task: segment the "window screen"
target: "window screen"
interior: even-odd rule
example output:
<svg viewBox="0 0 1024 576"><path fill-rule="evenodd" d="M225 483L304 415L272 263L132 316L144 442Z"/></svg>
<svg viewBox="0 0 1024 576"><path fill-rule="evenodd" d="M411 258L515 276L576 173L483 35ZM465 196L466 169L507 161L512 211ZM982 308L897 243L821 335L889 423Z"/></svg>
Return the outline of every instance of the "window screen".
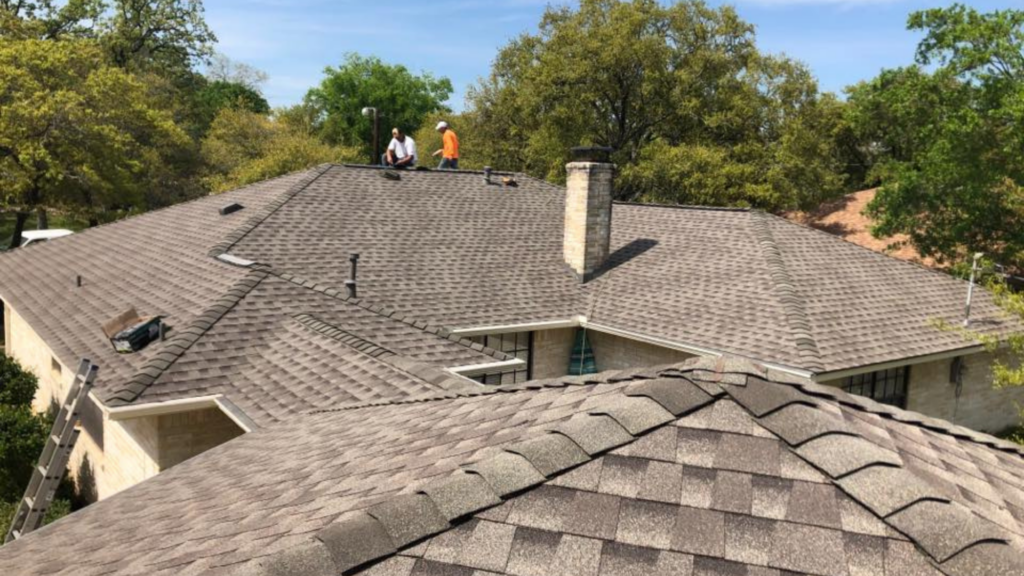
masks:
<svg viewBox="0 0 1024 576"><path fill-rule="evenodd" d="M490 348L500 351L523 360L525 364L517 368L512 368L502 371L475 376L472 378L479 382L490 385L499 385L520 383L528 381L532 376L532 368L531 359L533 343L533 332L520 332L518 333L476 336L472 340Z"/></svg>
<svg viewBox="0 0 1024 576"><path fill-rule="evenodd" d="M905 408L906 406L910 367L904 366L885 370L852 376L844 379L842 383L842 388L849 393L865 396L882 403Z"/></svg>

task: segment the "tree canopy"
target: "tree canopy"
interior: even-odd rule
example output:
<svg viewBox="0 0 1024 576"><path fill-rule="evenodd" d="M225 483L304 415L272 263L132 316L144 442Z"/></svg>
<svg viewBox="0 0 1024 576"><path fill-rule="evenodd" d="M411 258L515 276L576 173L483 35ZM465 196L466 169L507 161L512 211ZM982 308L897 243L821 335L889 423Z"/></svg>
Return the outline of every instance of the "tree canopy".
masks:
<svg viewBox="0 0 1024 576"><path fill-rule="evenodd" d="M349 54L340 66L327 68L321 84L310 90L305 99L306 104L314 110L317 116L319 135L327 142L334 145L358 146L366 151L372 150L372 119L361 115L362 107L375 107L379 110L381 126L380 132L381 150L390 138L390 127L397 127L410 134L420 127L427 115L440 111L447 111L445 103L453 90L450 80L444 77L437 78L426 72L416 75L403 66L387 64L378 58Z"/></svg>
<svg viewBox="0 0 1024 576"><path fill-rule="evenodd" d="M841 123L840 105L834 97L820 95L813 77L803 65L786 58L762 54L756 47L752 26L742 21L731 7L711 8L699 0L687 0L664 6L653 0L583 0L578 8L548 8L536 34L524 34L500 50L490 75L471 91L468 101L484 162L560 181L571 147L584 144L610 146L623 173L618 186L623 197L663 202L750 205L774 209L812 206L840 190L842 182L840 159L832 136Z"/></svg>
<svg viewBox="0 0 1024 576"><path fill-rule="evenodd" d="M120 69L107 65L99 46L92 41L0 41L0 135L0 179L4 203L20 211L22 224L27 211L43 206L75 204L98 208L129 204L141 205L153 176L191 141L174 122L172 116L161 108L141 81Z"/></svg>
<svg viewBox="0 0 1024 576"><path fill-rule="evenodd" d="M925 33L916 53L916 65L884 71L876 78L850 89L850 123L862 142L872 168L868 176L882 186L868 211L876 220L875 234L883 237L903 232L920 252L941 262L956 263L979 251L1020 271L1024 266L1024 123L1024 11L1005 10L984 14L958 4L947 8L912 13L908 28Z"/></svg>
<svg viewBox="0 0 1024 576"><path fill-rule="evenodd" d="M260 113L229 107L220 111L202 145L202 153L207 169L206 184L214 192L224 191L328 162L336 163L357 161L358 150L351 147L333 146L322 141L300 124L296 125L287 114L272 119Z"/></svg>

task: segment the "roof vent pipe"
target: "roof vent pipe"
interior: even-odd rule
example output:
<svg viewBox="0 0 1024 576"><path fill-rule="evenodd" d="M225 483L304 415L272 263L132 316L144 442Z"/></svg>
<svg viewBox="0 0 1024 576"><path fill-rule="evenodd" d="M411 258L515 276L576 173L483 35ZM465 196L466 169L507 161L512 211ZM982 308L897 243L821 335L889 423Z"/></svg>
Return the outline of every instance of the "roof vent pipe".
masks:
<svg viewBox="0 0 1024 576"><path fill-rule="evenodd" d="M486 184L491 184L492 168L489 166L485 166L483 169L484 175L484 179Z"/></svg>
<svg viewBox="0 0 1024 576"><path fill-rule="evenodd" d="M356 280L357 270L357 265L359 258L359 253L352 253L349 258L351 265L350 277L349 280L345 281L345 285L348 291L349 298L357 298L357 292Z"/></svg>

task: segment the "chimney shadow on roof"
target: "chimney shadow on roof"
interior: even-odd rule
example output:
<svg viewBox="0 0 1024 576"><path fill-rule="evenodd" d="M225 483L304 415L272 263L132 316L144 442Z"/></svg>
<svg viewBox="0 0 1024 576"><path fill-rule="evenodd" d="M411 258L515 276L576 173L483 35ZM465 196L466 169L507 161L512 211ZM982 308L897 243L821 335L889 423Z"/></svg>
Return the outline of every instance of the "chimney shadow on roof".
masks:
<svg viewBox="0 0 1024 576"><path fill-rule="evenodd" d="M634 240L611 253L606 261L595 273L591 280L599 278L618 267L628 262L652 249L658 245L658 240L642 238Z"/></svg>

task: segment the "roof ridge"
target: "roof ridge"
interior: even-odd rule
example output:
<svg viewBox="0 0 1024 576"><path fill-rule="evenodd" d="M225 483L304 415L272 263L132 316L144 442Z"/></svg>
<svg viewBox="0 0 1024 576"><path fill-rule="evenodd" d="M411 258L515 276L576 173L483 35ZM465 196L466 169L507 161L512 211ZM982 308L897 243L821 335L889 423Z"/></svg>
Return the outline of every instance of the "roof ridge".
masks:
<svg viewBox="0 0 1024 576"><path fill-rule="evenodd" d="M496 506L529 489L547 482L686 415L709 405L724 397L724 391L713 396L683 376L666 374L662 379L640 381L623 388L621 397L609 398L565 421L544 427L526 439L504 446L482 460L467 462L450 475L429 481L412 492L391 496L365 508L352 511L295 546L239 565L239 573L251 576L301 573L301 567L315 565L324 568L323 573L344 573L383 560L432 536L448 530L477 513Z"/></svg>
<svg viewBox="0 0 1024 576"><path fill-rule="evenodd" d="M349 403L342 404L327 408L319 408L308 412L312 414L326 413L386 406L421 403L482 396L503 393L515 393L550 388L573 386L612 384L628 380L645 379L655 379L664 371L665 373L678 374L677 365L644 369L630 369L619 371L608 371L596 374L579 376L569 376L529 381L524 383L503 385L484 385L466 391L431 394L424 394L408 397Z"/></svg>
<svg viewBox="0 0 1024 576"><path fill-rule="evenodd" d="M326 337L347 345L354 349L426 383L446 391L453 390L466 390L478 387L468 380L430 363L410 359L380 345L307 313L294 315L294 319L307 328Z"/></svg>
<svg viewBox="0 0 1024 576"><path fill-rule="evenodd" d="M703 205L681 204L652 203L633 201L623 201L615 200L613 204L628 206L676 209L688 210L709 211L732 212L754 212L755 210L751 208L741 207L717 206Z"/></svg>
<svg viewBox="0 0 1024 576"><path fill-rule="evenodd" d="M75 232L72 236L78 236L90 234L94 231L102 229L122 223L128 220L162 213L173 209L198 203L209 200L219 195L207 194L202 196L174 203L169 205L140 212L127 214L125 216L110 221L87 227ZM223 193L236 192L292 176L297 172L292 172L242 186L229 190ZM4 254L9 252L3 251L0 255Z"/></svg>
<svg viewBox="0 0 1024 576"><path fill-rule="evenodd" d="M439 327L401 314L395 310L370 303L364 298L355 298L345 295L342 291L332 287L301 278L290 273L278 272L272 268L268 268L269 274L307 289L319 292L329 297L357 306L373 313L405 324L422 331L448 340L499 360L512 360L516 357L472 341L456 334L444 327Z"/></svg>
<svg viewBox="0 0 1024 576"><path fill-rule="evenodd" d="M248 218L237 228L225 236L223 240L215 245L209 250L208 255L215 258L225 253L266 220L298 194L332 168L332 164L326 163L307 170L305 176Z"/></svg>
<svg viewBox="0 0 1024 576"><path fill-rule="evenodd" d="M891 528L905 535L924 552L938 569L951 576L974 574L971 556L1000 554L994 547L1009 547L1017 551L1011 555L1002 554L1024 571L1024 558L1011 532L972 511L950 497L905 463L899 453L881 446L847 425L842 418L822 408L821 403L807 398L803 390L796 394L785 384L749 377L743 385L728 383L721 385L726 394L749 413L758 424L778 437L790 452L822 473L837 487Z"/></svg>
<svg viewBox="0 0 1024 576"><path fill-rule="evenodd" d="M880 403L868 397L850 394L837 387L818 384L809 379L791 375L754 364L761 372L748 372L749 375L780 385L796 388L807 397L828 399L839 405L864 413L871 414L953 437L959 440L965 440L1003 452L1024 457L1024 446L1005 440L943 420L931 417L915 412ZM689 365L714 362L714 359L700 357L689 360L680 366L680 371ZM772 411L778 411L781 406Z"/></svg>
<svg viewBox="0 0 1024 576"><path fill-rule="evenodd" d="M108 405L119 406L128 404L136 400L172 365L180 358L208 331L260 283L270 274L264 266L252 268L238 280L218 299L168 341L158 353L144 363L131 378L118 388L111 390L104 400Z"/></svg>
<svg viewBox="0 0 1024 576"><path fill-rule="evenodd" d="M783 308L787 325L796 345L798 356L805 362L803 367L815 372L823 372L824 368L819 350L813 335L812 325L806 309L806 304L798 293L795 283L789 273L781 252L768 225L766 213L759 211L751 211L751 222L754 234L762 250L763 255L767 263L773 287Z"/></svg>
<svg viewBox="0 0 1024 576"><path fill-rule="evenodd" d="M309 313L301 313L292 317L308 329L349 346L375 358L380 358L384 356L398 355L393 351L374 342L370 341L330 323L324 321Z"/></svg>

